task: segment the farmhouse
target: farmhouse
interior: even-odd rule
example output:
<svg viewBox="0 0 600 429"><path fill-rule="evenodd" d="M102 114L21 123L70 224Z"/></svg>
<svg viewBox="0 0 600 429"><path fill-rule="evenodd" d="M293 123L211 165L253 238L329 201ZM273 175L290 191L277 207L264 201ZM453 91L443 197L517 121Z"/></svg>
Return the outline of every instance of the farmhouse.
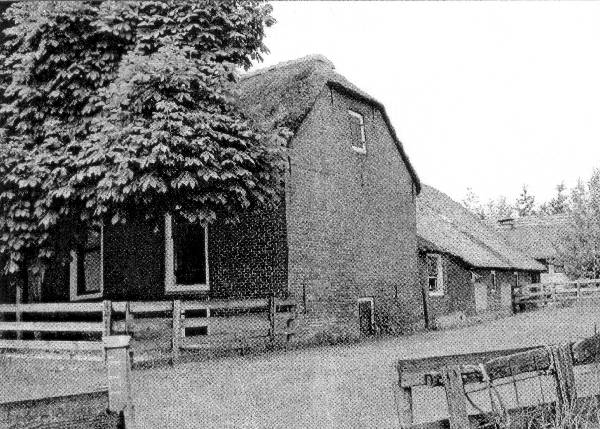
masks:
<svg viewBox="0 0 600 429"><path fill-rule="evenodd" d="M420 190L420 183L381 103L335 72L333 64L323 56L310 56L245 75L239 84L239 102L249 115L270 127L285 125L291 132L287 150L288 165L285 181L285 199L275 210L248 212L236 226L217 223L208 227L178 224L168 216L159 228L140 223L104 227L91 231L85 248L72 250L70 264L51 266L46 270L40 291L26 290L29 301L55 302L99 300L170 300L174 299L219 300L262 298L273 295L297 302L298 337L330 336L352 337L376 331L405 332L422 324L422 303L418 276L415 199ZM1 287L4 302L15 302L15 291Z"/></svg>
<svg viewBox="0 0 600 429"><path fill-rule="evenodd" d="M507 313L512 311L512 287L538 281L540 272L544 270L543 265L534 260L516 248L505 242L498 232L484 223L462 206L441 192L429 186L423 185L422 191L417 200L417 229L419 240L419 258L425 305L426 317L430 324L452 323L477 314Z"/></svg>
<svg viewBox="0 0 600 429"><path fill-rule="evenodd" d="M546 268L545 272L541 274L541 283L569 281L562 266L556 262L563 232L569 226L571 217L567 214L557 214L555 215L535 215L518 218L511 218L499 220L494 226L508 243L520 249L529 256L543 264Z"/></svg>

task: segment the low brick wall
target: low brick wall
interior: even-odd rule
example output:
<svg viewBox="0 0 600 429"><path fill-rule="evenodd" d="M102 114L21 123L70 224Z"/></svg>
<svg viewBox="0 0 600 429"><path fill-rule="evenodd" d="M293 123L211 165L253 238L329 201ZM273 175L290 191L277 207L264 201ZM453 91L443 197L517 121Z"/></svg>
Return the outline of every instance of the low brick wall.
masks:
<svg viewBox="0 0 600 429"><path fill-rule="evenodd" d="M120 419L117 414L108 412L108 391L97 392L12 402L0 403L0 428L8 428L75 429L115 429L120 428Z"/></svg>

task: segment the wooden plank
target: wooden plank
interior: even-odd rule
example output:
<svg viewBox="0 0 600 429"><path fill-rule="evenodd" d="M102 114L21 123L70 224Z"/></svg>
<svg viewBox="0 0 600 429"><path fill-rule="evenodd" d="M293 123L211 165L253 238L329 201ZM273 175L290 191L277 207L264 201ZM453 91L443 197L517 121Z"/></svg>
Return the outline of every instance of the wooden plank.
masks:
<svg viewBox="0 0 600 429"><path fill-rule="evenodd" d="M102 318L104 326L103 331L103 336L110 336L112 333L112 304L110 300L104 300L103 303L103 313Z"/></svg>
<svg viewBox="0 0 600 429"><path fill-rule="evenodd" d="M269 322L264 316L258 315L244 315L242 316L220 317L211 317L206 319L208 328L209 335L221 335L234 334L240 336L257 336L268 335L270 326Z"/></svg>
<svg viewBox="0 0 600 429"><path fill-rule="evenodd" d="M269 311L268 315L269 327L269 335L273 340L275 336L276 309L276 305L275 298L276 297L272 296L269 299Z"/></svg>
<svg viewBox="0 0 600 429"><path fill-rule="evenodd" d="M104 332L104 323L96 322L64 322L0 322L0 331L13 331L11 332L26 331L61 332Z"/></svg>
<svg viewBox="0 0 600 429"><path fill-rule="evenodd" d="M445 390L448 405L450 429L470 429L470 424L467 409L467 405L464 390L461 367L457 365L453 365L444 369L442 372L443 383Z"/></svg>
<svg viewBox="0 0 600 429"><path fill-rule="evenodd" d="M445 366L452 365L466 365L470 364L474 365L499 357L509 355L534 349L540 346L513 349L509 349L441 356L437 356L415 359L398 360L397 369L399 374L400 386L405 387L424 385L430 385L434 382L430 379L430 372L435 371L440 372ZM435 385L441 385L439 381Z"/></svg>
<svg viewBox="0 0 600 429"><path fill-rule="evenodd" d="M571 349L569 344L558 345L552 347L552 352L554 363L554 373L556 388L558 407L561 416L566 416L572 411L572 407L575 403L577 397L576 392Z"/></svg>
<svg viewBox="0 0 600 429"><path fill-rule="evenodd" d="M103 350L103 343L96 341L64 341L22 340L0 340L0 349L25 349L48 350L50 351L55 350L89 351L96 351Z"/></svg>
<svg viewBox="0 0 600 429"><path fill-rule="evenodd" d="M408 429L413 425L414 421L413 403L412 394L412 387L399 387L398 402L398 410L400 423L400 427L404 429Z"/></svg>
<svg viewBox="0 0 600 429"><path fill-rule="evenodd" d="M257 309L261 309L268 310L268 299L249 299L247 300L223 300L207 301L209 309L213 310L218 309L237 309L244 310Z"/></svg>
<svg viewBox="0 0 600 429"><path fill-rule="evenodd" d="M172 331L171 354L171 363L174 364L179 360L182 334L182 325L181 321L182 313L182 306L180 300L174 300L172 306Z"/></svg>
<svg viewBox="0 0 600 429"><path fill-rule="evenodd" d="M23 313L100 313L102 310L102 302L87 302L85 303L51 303L23 304L19 305L19 310ZM12 304L0 304L0 313L15 313L17 310L17 306Z"/></svg>
<svg viewBox="0 0 600 429"><path fill-rule="evenodd" d="M208 322L209 318L192 318L186 317L182 322L182 326L185 328L191 328L206 327L210 326Z"/></svg>
<svg viewBox="0 0 600 429"><path fill-rule="evenodd" d="M572 357L574 365L582 365L600 362L600 334L596 335L577 342L572 345Z"/></svg>
<svg viewBox="0 0 600 429"><path fill-rule="evenodd" d="M131 302L130 307L131 311L136 314L150 313L161 312L172 312L172 303L173 302L169 301L141 302L139 301L137 302Z"/></svg>

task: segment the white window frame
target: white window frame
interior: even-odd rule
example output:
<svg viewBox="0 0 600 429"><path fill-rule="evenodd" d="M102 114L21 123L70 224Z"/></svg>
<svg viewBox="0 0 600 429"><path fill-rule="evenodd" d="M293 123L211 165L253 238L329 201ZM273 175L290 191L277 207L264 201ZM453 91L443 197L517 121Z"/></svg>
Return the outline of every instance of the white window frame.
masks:
<svg viewBox="0 0 600 429"><path fill-rule="evenodd" d="M445 296L445 290L443 270L443 264L442 255L437 253L430 253L426 254L426 259L431 257L436 258L437 272L437 286L435 291L429 291L429 278L430 280L429 272L427 272L427 288L429 296Z"/></svg>
<svg viewBox="0 0 600 429"><path fill-rule="evenodd" d="M364 116L360 113L350 109L348 109L348 114L353 117L358 118L360 122L360 127L362 147L355 146L355 141L351 142L352 149L357 152L362 154L366 154L366 134L365 129Z"/></svg>
<svg viewBox="0 0 600 429"><path fill-rule="evenodd" d="M178 285L176 282L174 267L174 242L173 238L172 217L168 213L165 217L165 290L167 293L188 292L206 292L210 290L208 254L208 228L204 226L205 242L205 256L206 278L206 283L202 284L184 285Z"/></svg>
<svg viewBox="0 0 600 429"><path fill-rule="evenodd" d="M78 260L79 256L77 251L73 250L70 251L69 282L70 298L71 301L77 301L101 298L103 297L104 285L104 230L103 225L100 225L100 291L93 293L84 293L80 294L78 290Z"/></svg>
<svg viewBox="0 0 600 429"><path fill-rule="evenodd" d="M362 302L366 302L370 303L371 311L371 330L374 331L375 325L375 317L374 302L374 298L372 297L362 297L358 298L357 303L359 314L360 316L360 305Z"/></svg>

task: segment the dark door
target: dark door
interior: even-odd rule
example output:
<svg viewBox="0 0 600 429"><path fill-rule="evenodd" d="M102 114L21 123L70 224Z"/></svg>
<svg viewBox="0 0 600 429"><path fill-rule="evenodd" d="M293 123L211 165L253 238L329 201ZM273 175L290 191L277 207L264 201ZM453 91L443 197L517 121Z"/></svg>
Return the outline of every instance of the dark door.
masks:
<svg viewBox="0 0 600 429"><path fill-rule="evenodd" d="M362 335L373 335L373 300L359 300L359 318L360 330Z"/></svg>

